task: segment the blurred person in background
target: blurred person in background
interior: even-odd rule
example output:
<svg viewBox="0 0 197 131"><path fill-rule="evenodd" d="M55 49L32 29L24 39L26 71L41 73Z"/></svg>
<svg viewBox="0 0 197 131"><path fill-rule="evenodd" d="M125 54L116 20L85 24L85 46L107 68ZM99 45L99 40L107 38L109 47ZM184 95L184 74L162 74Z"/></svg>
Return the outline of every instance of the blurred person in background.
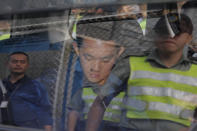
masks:
<svg viewBox="0 0 197 131"><path fill-rule="evenodd" d="M8 68L10 71L10 75L6 78L5 78L1 84L1 102L2 120L3 124L7 124L12 125L24 127L35 128L45 129L47 131L52 131L52 125L51 106L48 99L48 95L46 90L44 86L40 83L37 81L30 78L25 74L29 66L29 57L26 53L22 52L13 52L8 56L8 60L7 64Z"/></svg>
<svg viewBox="0 0 197 131"><path fill-rule="evenodd" d="M0 40L3 40L11 38L10 37L11 25L9 20L2 19L4 20L0 20Z"/></svg>

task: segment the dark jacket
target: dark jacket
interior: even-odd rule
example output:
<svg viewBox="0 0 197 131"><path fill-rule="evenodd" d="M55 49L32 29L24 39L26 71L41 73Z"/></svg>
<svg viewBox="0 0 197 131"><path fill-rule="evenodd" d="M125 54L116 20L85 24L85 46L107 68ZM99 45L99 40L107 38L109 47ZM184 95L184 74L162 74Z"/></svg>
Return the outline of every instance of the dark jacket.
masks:
<svg viewBox="0 0 197 131"><path fill-rule="evenodd" d="M50 105L47 92L41 83L40 83L25 76L25 77L19 80L15 83L13 84L7 79L6 78L3 82L7 90L8 91L7 96L9 99L9 105L12 116L13 121L14 125L26 127L37 128L43 128L44 125L52 125L51 109L51 105Z"/></svg>

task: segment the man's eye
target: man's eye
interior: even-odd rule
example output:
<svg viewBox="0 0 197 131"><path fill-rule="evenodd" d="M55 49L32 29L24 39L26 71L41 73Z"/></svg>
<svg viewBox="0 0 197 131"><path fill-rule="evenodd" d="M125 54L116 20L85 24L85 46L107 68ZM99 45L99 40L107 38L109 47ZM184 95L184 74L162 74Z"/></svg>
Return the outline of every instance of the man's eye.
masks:
<svg viewBox="0 0 197 131"><path fill-rule="evenodd" d="M12 60L11 62L15 64L19 61L16 60Z"/></svg>
<svg viewBox="0 0 197 131"><path fill-rule="evenodd" d="M110 57L106 57L102 58L102 61L105 63L109 62L115 57L113 56L108 56Z"/></svg>
<svg viewBox="0 0 197 131"><path fill-rule="evenodd" d="M110 58L103 58L102 61L106 63L110 61L112 59Z"/></svg>
<svg viewBox="0 0 197 131"><path fill-rule="evenodd" d="M89 61L94 59L93 58L93 57L87 54L84 54L84 58Z"/></svg>
<svg viewBox="0 0 197 131"><path fill-rule="evenodd" d="M103 56L102 61L106 63L111 61L114 57L115 56L112 55L108 56L104 57Z"/></svg>
<svg viewBox="0 0 197 131"><path fill-rule="evenodd" d="M27 62L24 60L12 60L11 62L14 64L18 63L25 64Z"/></svg>
<svg viewBox="0 0 197 131"><path fill-rule="evenodd" d="M25 64L27 62L25 60L21 60L20 62L21 64Z"/></svg>

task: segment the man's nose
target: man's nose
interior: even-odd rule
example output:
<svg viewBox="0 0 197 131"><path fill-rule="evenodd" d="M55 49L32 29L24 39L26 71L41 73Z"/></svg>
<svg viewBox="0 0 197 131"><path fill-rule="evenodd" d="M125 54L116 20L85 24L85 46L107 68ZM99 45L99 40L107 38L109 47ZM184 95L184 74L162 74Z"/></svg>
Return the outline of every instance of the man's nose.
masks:
<svg viewBox="0 0 197 131"><path fill-rule="evenodd" d="M21 65L21 61L16 61L16 65Z"/></svg>
<svg viewBox="0 0 197 131"><path fill-rule="evenodd" d="M169 39L172 37L168 34L164 34L164 36L163 34L161 38L164 40Z"/></svg>
<svg viewBox="0 0 197 131"><path fill-rule="evenodd" d="M94 71L99 71L101 67L101 63L100 60L95 60L93 65L92 68Z"/></svg>
<svg viewBox="0 0 197 131"><path fill-rule="evenodd" d="M19 66L22 64L19 62L17 62L16 65Z"/></svg>

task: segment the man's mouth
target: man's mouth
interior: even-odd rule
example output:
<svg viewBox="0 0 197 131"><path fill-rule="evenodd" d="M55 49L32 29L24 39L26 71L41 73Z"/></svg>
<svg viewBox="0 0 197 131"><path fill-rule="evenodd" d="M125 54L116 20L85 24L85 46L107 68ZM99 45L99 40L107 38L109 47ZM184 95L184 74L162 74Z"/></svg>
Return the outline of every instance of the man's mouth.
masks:
<svg viewBox="0 0 197 131"><path fill-rule="evenodd" d="M100 75L97 73L92 73L90 74L91 78L98 78Z"/></svg>
<svg viewBox="0 0 197 131"><path fill-rule="evenodd" d="M14 70L22 70L22 68L14 68Z"/></svg>
<svg viewBox="0 0 197 131"><path fill-rule="evenodd" d="M162 42L162 44L173 45L177 44L176 43L175 41L171 40L166 40Z"/></svg>

